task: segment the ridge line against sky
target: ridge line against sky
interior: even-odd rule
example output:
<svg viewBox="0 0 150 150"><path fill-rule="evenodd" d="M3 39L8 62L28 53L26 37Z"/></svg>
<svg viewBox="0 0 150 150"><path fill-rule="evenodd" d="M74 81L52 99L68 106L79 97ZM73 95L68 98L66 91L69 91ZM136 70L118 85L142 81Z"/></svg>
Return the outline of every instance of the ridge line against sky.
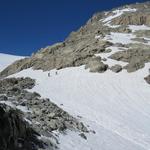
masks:
<svg viewBox="0 0 150 150"><path fill-rule="evenodd" d="M123 6L123 5L132 3L141 2L145 2L148 0L81 0L38 0L0 0L0 24L1 22L0 29L0 53L4 53L18 55L30 55L34 52L43 47L54 44L54 43L62 41L68 36L70 32L75 31L87 22L88 20L94 13L106 10L109 10L115 7Z"/></svg>

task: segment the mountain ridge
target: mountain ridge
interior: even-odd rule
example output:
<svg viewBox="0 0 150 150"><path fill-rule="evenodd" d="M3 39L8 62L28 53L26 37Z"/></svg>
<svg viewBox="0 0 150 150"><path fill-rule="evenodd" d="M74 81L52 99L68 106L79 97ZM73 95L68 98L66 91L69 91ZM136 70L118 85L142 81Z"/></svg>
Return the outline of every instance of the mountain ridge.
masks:
<svg viewBox="0 0 150 150"><path fill-rule="evenodd" d="M86 25L82 27L76 32L72 32L64 42L55 44L47 47L38 51L29 58L25 58L24 60L18 61L13 64L0 73L1 78L2 77L7 76L22 70L25 69L32 67L35 69L42 69L46 71L49 70L56 68L58 69L75 66L85 65L89 66L87 62L92 61L96 58L94 55L101 52L105 52L106 48L112 45L112 43L106 40L101 39L101 40L96 39L95 36L99 35L103 37L105 35L110 34L110 32L116 32L118 31L123 33L130 32L132 31L125 26L121 26L117 28L111 28L111 26L109 26L105 25L105 23L102 19L107 17L113 15L113 9L112 11L104 12L95 14L86 24ZM124 23L129 20L128 19L132 20L131 25L138 25L145 23L146 26L146 22L143 22L144 20L146 21L145 17L149 20L149 13L145 13L146 16L141 16L142 15L137 16L137 12L133 15L132 7L137 7L139 14L141 10L141 9L145 8L143 12L147 12L147 11L150 6L150 2L145 2L147 3L142 3L133 5L129 5L117 8L118 12L116 13L119 13L119 9L124 9L125 11L119 16L111 20L115 27L115 24L119 25L120 19L122 20L121 16L123 15L123 18L128 17L124 22L122 23L126 25L130 23ZM103 61L99 67L99 68L103 68L105 65ZM130 14L134 16L133 17L133 19L127 15ZM102 72L106 70L104 70L98 69ZM129 9L126 8L130 8L131 12L127 10ZM139 20L135 19L139 17ZM106 21L107 23L110 21Z"/></svg>

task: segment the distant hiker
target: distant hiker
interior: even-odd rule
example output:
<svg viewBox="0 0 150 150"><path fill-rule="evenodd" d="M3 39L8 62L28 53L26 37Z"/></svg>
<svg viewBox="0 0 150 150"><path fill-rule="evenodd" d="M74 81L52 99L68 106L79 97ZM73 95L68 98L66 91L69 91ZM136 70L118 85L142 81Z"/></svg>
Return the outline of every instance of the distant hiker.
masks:
<svg viewBox="0 0 150 150"><path fill-rule="evenodd" d="M56 71L55 74L56 75L59 73Z"/></svg>
<svg viewBox="0 0 150 150"><path fill-rule="evenodd" d="M149 69L149 76L150 74L150 67Z"/></svg>
<svg viewBox="0 0 150 150"><path fill-rule="evenodd" d="M50 77L50 71L48 74L48 77Z"/></svg>

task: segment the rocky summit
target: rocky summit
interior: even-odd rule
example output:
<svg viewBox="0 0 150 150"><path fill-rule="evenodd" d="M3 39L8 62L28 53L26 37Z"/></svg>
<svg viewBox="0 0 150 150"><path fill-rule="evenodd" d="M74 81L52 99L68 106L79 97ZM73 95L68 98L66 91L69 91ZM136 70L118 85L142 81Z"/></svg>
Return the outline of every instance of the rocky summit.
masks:
<svg viewBox="0 0 150 150"><path fill-rule="evenodd" d="M0 150L39 150L46 149L54 150L58 149L65 150L100 150L98 148L110 150L146 150L150 149L150 135L149 122L150 108L149 104L150 64L150 2L128 5L113 9L109 11L105 11L94 14L92 18L88 20L86 24L76 31L73 31L63 42L42 48L29 57L18 60L8 66L0 72Z"/></svg>

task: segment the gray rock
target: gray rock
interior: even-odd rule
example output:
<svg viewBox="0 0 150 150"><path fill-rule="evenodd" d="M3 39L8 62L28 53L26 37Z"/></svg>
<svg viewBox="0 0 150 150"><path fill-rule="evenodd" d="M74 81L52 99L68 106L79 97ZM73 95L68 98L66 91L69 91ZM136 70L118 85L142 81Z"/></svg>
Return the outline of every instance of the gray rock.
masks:
<svg viewBox="0 0 150 150"><path fill-rule="evenodd" d="M8 99L8 97L4 95L0 95L0 101L7 101Z"/></svg>
<svg viewBox="0 0 150 150"><path fill-rule="evenodd" d="M85 134L84 133L80 133L82 134L78 134L84 139L87 140L87 138Z"/></svg>
<svg viewBox="0 0 150 150"><path fill-rule="evenodd" d="M89 68L90 70L90 72L97 72L101 73L106 71L108 67L108 65L107 65L102 62L101 63L101 58L100 57L96 57L94 58L93 58L90 60L89 61L85 67L86 69Z"/></svg>
<svg viewBox="0 0 150 150"><path fill-rule="evenodd" d="M148 41L146 39L142 38L132 38L131 40L143 43L148 43Z"/></svg>
<svg viewBox="0 0 150 150"><path fill-rule="evenodd" d="M117 64L113 66L109 69L116 73L120 72L122 70L122 66Z"/></svg>
<svg viewBox="0 0 150 150"><path fill-rule="evenodd" d="M118 61L122 61L130 63L128 64L124 67L125 70L126 68L128 72L133 72L138 70L144 67L146 62L147 63L150 62L150 53L149 49L150 47L148 45L145 47L142 46L142 50L141 47L139 44L134 44L134 45L130 45L131 47L129 50L125 51L121 51L113 54L108 58L114 59ZM133 49L132 47L133 46Z"/></svg>

